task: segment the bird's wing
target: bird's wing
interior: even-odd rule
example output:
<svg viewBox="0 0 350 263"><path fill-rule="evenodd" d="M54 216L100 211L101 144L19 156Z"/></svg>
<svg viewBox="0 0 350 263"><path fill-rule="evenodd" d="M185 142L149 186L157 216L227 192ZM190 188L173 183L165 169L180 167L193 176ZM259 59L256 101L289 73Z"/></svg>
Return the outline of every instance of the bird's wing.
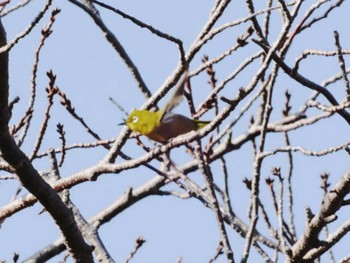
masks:
<svg viewBox="0 0 350 263"><path fill-rule="evenodd" d="M185 84L189 78L189 71L188 73L187 69L180 79L178 83L172 96L166 104L160 111L161 115L160 121L162 121L163 117L173 110L175 107L179 105L183 98Z"/></svg>

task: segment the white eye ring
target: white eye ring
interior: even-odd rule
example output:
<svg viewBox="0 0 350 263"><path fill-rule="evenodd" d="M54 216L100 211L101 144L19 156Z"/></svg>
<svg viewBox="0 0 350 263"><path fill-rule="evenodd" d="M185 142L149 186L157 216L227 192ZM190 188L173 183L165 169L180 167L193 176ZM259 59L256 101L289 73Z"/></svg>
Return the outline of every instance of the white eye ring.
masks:
<svg viewBox="0 0 350 263"><path fill-rule="evenodd" d="M132 118L132 122L135 123L137 123L139 119L138 116L133 116Z"/></svg>

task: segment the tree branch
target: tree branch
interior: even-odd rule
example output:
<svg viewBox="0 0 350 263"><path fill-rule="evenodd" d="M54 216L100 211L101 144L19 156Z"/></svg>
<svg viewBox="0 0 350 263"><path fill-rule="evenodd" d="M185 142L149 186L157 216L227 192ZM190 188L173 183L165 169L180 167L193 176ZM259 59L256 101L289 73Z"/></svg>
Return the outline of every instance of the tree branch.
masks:
<svg viewBox="0 0 350 263"><path fill-rule="evenodd" d="M66 246L74 259L78 262L94 262L91 254L92 248L86 244L79 230L71 212L64 204L58 195L40 176L27 157L18 147L9 132L8 122L11 116L8 104L9 87L8 56L8 51L3 51L0 55L0 66L1 70L0 77L0 149L3 159L13 167L17 175L24 187L36 197L48 211L60 229L64 237ZM0 47L6 46L6 33L0 19Z"/></svg>

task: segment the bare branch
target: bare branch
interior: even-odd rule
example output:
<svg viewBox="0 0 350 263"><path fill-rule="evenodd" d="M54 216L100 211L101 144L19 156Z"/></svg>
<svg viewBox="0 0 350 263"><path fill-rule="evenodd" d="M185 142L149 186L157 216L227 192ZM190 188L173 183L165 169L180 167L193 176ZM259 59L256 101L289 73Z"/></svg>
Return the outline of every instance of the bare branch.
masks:
<svg viewBox="0 0 350 263"><path fill-rule="evenodd" d="M347 94L347 99L346 99L349 103L350 99L350 84L346 71L346 67L342 51L342 46L341 48L339 37L339 33L336 31L334 31L335 44L337 48L337 52L339 64L344 82L345 87L345 91Z"/></svg>
<svg viewBox="0 0 350 263"><path fill-rule="evenodd" d="M125 263L129 263L137 252L146 241L143 237L139 236L136 240L135 242L135 246L133 251L131 252L129 256L125 261Z"/></svg>
<svg viewBox="0 0 350 263"><path fill-rule="evenodd" d="M71 254L77 262L93 262L91 252L91 248L85 242L78 228L71 212L64 204L57 194L42 178L26 156L18 147L9 132L8 124L10 117L10 112L8 106L9 79L8 66L8 50L2 48L6 45L6 34L0 19L0 44L2 51L0 54L0 67L2 70L0 77L0 149L2 156L10 165L14 167L15 171L21 182L28 190L36 196L52 216L62 232L67 246Z"/></svg>
<svg viewBox="0 0 350 263"><path fill-rule="evenodd" d="M60 9L54 9L51 13L50 21L41 31L42 36L40 40L39 44L35 52L34 64L32 69L31 88L31 94L30 98L29 105L25 113L17 127L13 129L12 134L15 135L19 129L24 128L24 130L21 137L18 141L18 145L21 146L24 141L31 123L31 120L33 116L35 100L36 96L36 82L39 63L40 55L42 49L46 41L52 33L52 28L55 21L56 16L60 11Z"/></svg>
<svg viewBox="0 0 350 263"><path fill-rule="evenodd" d="M307 87L320 93L334 106L338 106L339 104L333 95L328 90L321 86L313 82L296 72L293 72L291 68L287 66L281 58L279 58L277 54L273 53L272 57L274 60L290 77L294 79L301 84ZM341 109L338 113L343 117L346 122L350 124L350 117L349 113ZM268 47L263 45L262 43L255 41L258 45L260 45L266 52L270 49Z"/></svg>
<svg viewBox="0 0 350 263"><path fill-rule="evenodd" d="M96 11L90 4L93 5L89 2L83 3L84 1L80 2L79 0L69 0L69 1L83 10L93 19L95 23L105 35L107 41L112 45L128 68L135 79L137 83L139 88L146 98L151 97L151 93L144 82L137 68L132 61L127 53L124 48L114 34L108 28L100 17Z"/></svg>
<svg viewBox="0 0 350 263"><path fill-rule="evenodd" d="M304 233L301 237L295 244L292 248L291 262L295 262L299 261L305 257L308 252L313 250L313 246L314 242L317 242L318 236L320 232L327 223L329 223L328 218L335 215L336 212L341 208L341 204L344 197L349 193L350 181L350 171L347 171L346 173L340 180L336 185L325 197L322 205L321 210L317 215L313 216L311 220L306 227ZM335 239L339 238L350 230L348 222L345 227L342 227L340 232L336 235ZM321 248L320 252L322 253L328 249Z"/></svg>
<svg viewBox="0 0 350 263"><path fill-rule="evenodd" d="M209 167L204 158L203 153L201 148L201 144L199 140L196 141L195 150L196 156L198 160L198 166L204 176L208 188L211 196L213 199L213 205L219 227L222 242L224 247L228 262L233 263L234 261L234 256L228 237L226 229L224 223L223 218L215 192L213 182L213 178L212 173Z"/></svg>
<svg viewBox="0 0 350 263"><path fill-rule="evenodd" d="M146 28L147 29L154 34L155 34L159 37L163 38L175 43L178 47L180 55L180 60L182 64L185 64L185 52L183 46L183 44L181 40L172 36L168 34L164 33L150 25L147 24L139 20L134 17L127 14L118 9L112 7L106 4L96 0L92 0L90 1L101 6L116 13L124 18L129 20L138 26L142 28Z"/></svg>
<svg viewBox="0 0 350 263"><path fill-rule="evenodd" d="M28 35L32 30L39 22L43 17L48 10L51 4L52 4L52 0L47 0L44 7L42 11L40 11L38 15L36 17L24 31L16 36L10 43L3 45L0 49L0 53L5 53L10 51L19 41L20 40Z"/></svg>
<svg viewBox="0 0 350 263"><path fill-rule="evenodd" d="M4 17L10 13L23 7L30 3L33 0L24 0L20 2L15 5L4 10L1 10L1 17Z"/></svg>

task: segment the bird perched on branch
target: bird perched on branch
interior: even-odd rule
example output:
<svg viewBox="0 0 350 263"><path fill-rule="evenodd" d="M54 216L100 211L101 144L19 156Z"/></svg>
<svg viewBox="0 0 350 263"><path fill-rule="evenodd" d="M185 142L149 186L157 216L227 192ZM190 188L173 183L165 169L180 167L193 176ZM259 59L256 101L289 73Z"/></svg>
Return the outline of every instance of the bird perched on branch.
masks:
<svg viewBox="0 0 350 263"><path fill-rule="evenodd" d="M153 112L146 110L134 110L130 113L125 122L120 124L125 124L132 130L146 136L151 139L158 142L163 143L167 142L170 139L189 132L192 131L196 131L207 125L210 121L205 121L195 120L179 114L174 114L172 111L181 101L183 97L185 84L189 78L187 70L180 80L178 85L175 90L173 95L163 108L157 111Z"/></svg>

